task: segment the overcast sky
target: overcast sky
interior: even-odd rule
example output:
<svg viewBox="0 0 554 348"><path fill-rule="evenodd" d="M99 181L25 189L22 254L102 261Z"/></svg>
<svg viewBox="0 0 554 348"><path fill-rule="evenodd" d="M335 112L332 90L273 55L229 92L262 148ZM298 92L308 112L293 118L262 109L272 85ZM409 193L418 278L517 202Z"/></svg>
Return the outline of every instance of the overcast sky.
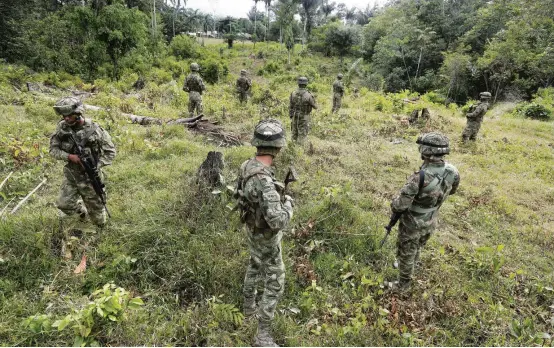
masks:
<svg viewBox="0 0 554 348"><path fill-rule="evenodd" d="M211 13L220 16L246 17L248 12L254 4L254 0L186 0L186 8L200 9L202 12ZM368 4L373 7L374 3L383 4L386 0L332 0L338 3L344 3L349 7L354 6L360 8L365 8ZM258 10L264 10L265 8L263 1L259 1L257 5Z"/></svg>

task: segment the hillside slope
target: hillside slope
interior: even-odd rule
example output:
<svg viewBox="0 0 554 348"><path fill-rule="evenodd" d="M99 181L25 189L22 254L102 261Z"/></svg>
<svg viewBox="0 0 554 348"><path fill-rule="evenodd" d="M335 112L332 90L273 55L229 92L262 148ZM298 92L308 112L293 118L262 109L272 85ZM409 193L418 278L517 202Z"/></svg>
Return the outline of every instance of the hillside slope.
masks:
<svg viewBox="0 0 554 348"><path fill-rule="evenodd" d="M72 345L81 328L57 330L49 325L83 307L95 290L112 281L146 303L113 321L94 315L87 336L104 346L161 345L250 345L256 324L237 315L242 303L241 287L248 255L237 214L227 208L235 203L225 189L221 193L201 192L195 185L195 172L210 150L223 151L226 164L225 175L228 185L233 185L239 165L255 152L247 143L254 125L263 117L276 117L289 126L288 97L299 74L308 75L320 109L313 115L310 145L303 149L291 143L277 159L278 176L282 178L287 166L294 163L301 178L290 187L296 200L295 217L285 237L284 254L287 271L285 295L279 305L275 325L275 340L286 346L520 345L553 344L550 335L554 334L554 186L553 153L554 135L552 123L522 119L493 110L485 120L477 143L465 145L458 142L465 122L462 111L432 103L433 95L424 95L414 104L401 101L409 95L384 95L363 89L357 99L348 93L338 114L332 116L330 86L339 68L337 61L313 56L304 57L301 64L287 66L285 55L270 47L264 60L248 58L247 47L228 56L230 75L215 85L209 85L204 101L206 117L220 122L227 130L240 134L246 145L221 149L213 140L194 134L182 126L143 126L131 124L119 111L168 119L175 118L186 109L187 97L181 90L182 74L172 81L150 80L142 91L132 92L133 75L117 83L95 82L99 92L85 99L86 103L111 108L86 114L110 131L119 154L107 172L111 221L101 233L75 220L63 227L67 230L74 227L86 230L83 239L74 238L74 259L64 260L51 251L59 227L54 204L61 181L62 165L48 157L48 140L58 120L52 109L53 101L65 93L58 88L46 93L14 91L26 80L45 81L44 74L28 74L20 68L1 65L0 94L0 181L13 169L15 173L2 190L1 208L16 196L15 203L46 176L48 182L17 214L0 221L0 341L4 345ZM389 202L410 174L421 165L414 139L423 131L439 130L450 136L452 147L448 159L458 167L461 175L460 190L443 205L439 227L421 256L423 263L409 296L400 297L384 290L382 282L396 277L394 232L382 250L377 249L389 215ZM242 108L234 98L234 78L243 67L250 70L255 84L252 102ZM398 119L421 107L429 107L433 119L427 124L411 128ZM73 274L84 249L89 259L85 274ZM67 76L64 87L90 88ZM280 66L276 72L253 75L268 64ZM22 325L29 316L40 315Z"/></svg>

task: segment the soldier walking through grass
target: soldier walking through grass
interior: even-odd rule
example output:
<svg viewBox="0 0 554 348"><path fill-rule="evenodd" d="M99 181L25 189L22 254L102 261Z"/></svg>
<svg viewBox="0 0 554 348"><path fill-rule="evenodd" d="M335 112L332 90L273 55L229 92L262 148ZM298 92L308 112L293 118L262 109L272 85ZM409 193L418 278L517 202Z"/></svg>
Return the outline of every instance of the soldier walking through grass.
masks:
<svg viewBox="0 0 554 348"><path fill-rule="evenodd" d="M260 122L255 128L252 145L256 147L256 156L244 162L241 166L235 196L239 201L239 205L241 212L241 222L245 223L248 244L250 251L250 258L245 277L243 290L245 316L249 317L255 314L258 320L258 328L254 342L254 346L276 346L272 336L270 326L275 314L277 304L284 291L285 269L282 257L282 232L293 216L292 198L286 194L281 200L281 195L276 189L276 181L272 167L274 158L286 143L284 127L278 120L269 119ZM258 279L263 279L264 285L264 291L260 301L256 303Z"/></svg>
<svg viewBox="0 0 554 348"><path fill-rule="evenodd" d="M183 90L189 93L189 104L188 109L190 117L197 115L201 114L203 112L202 99L202 95L206 88L202 79L198 72L199 70L199 65L196 63L192 63L190 66L191 73L186 77L184 84Z"/></svg>
<svg viewBox="0 0 554 348"><path fill-rule="evenodd" d="M248 95L251 89L252 85L251 79L247 77L247 71L243 69L240 73L240 77L237 80L236 85L240 103L246 103L248 99Z"/></svg>
<svg viewBox="0 0 554 348"><path fill-rule="evenodd" d="M342 98L344 95L344 87L342 82L343 74L339 74L338 73L337 78L333 84L333 103L332 112L334 113L338 111L341 107L342 103Z"/></svg>
<svg viewBox="0 0 554 348"><path fill-rule="evenodd" d="M397 257L399 264L399 277L397 282L393 283L393 287L403 290L409 289L414 267L419 262L420 253L436 227L440 208L448 196L456 192L460 182L460 178L457 168L443 159L444 155L449 154L449 139L440 133L433 132L421 135L417 140L423 163L419 171L412 175L391 203L392 213L391 222L387 227L391 228L395 221L400 220L397 243Z"/></svg>
<svg viewBox="0 0 554 348"><path fill-rule="evenodd" d="M313 96L306 88L309 80L305 77L301 77L297 79L299 88L290 95L289 102L289 117L291 118L292 126L292 138L300 144L303 144L310 130L310 114L313 109L318 109Z"/></svg>
<svg viewBox="0 0 554 348"><path fill-rule="evenodd" d="M470 109L470 112L466 116L467 120L467 124L462 134L462 141L466 142L470 140L474 141L480 129L483 118L487 111L490 105L491 94L488 92L480 92L480 100L476 107Z"/></svg>
<svg viewBox="0 0 554 348"><path fill-rule="evenodd" d="M92 222L99 227L103 227L107 221L105 208L101 199L92 187L91 182L84 169L78 153L78 145L82 148L85 155L91 157L101 179L102 173L100 169L111 164L116 154L116 150L109 134L96 123L83 117L84 107L80 100L74 97L66 97L58 101L54 106L54 110L64 118L59 122L56 130L50 140L50 153L55 159L67 161L63 171L64 176L59 197L56 203L61 218L77 213L83 218L88 214Z"/></svg>

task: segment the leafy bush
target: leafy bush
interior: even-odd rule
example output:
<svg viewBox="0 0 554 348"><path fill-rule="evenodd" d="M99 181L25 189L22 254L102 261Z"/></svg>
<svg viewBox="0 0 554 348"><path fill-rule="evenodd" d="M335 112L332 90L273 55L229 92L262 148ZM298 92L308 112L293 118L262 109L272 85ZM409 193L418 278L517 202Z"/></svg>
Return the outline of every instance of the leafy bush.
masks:
<svg viewBox="0 0 554 348"><path fill-rule="evenodd" d="M271 61L266 64L259 70L258 69L257 75L262 76L275 74L281 71L281 64L278 63L274 61Z"/></svg>
<svg viewBox="0 0 554 348"><path fill-rule="evenodd" d="M209 59L199 62L201 68L200 71L201 75L207 83L214 84L218 82L222 78L228 75L229 70L227 64L222 62L221 60Z"/></svg>
<svg viewBox="0 0 554 348"><path fill-rule="evenodd" d="M549 120L552 114L552 112L543 105L533 102L529 103L523 103L519 104L516 108L516 112L524 117L533 119L538 120Z"/></svg>
<svg viewBox="0 0 554 348"><path fill-rule="evenodd" d="M131 297L130 293L124 289L116 286L112 283L104 284L102 289L96 290L91 296L91 301L83 308L74 310L74 312L52 322L50 316L46 315L37 315L31 316L23 321L23 326L27 328L35 334L46 333L55 328L59 333L67 328L74 331L74 346L98 346L98 342L95 336L99 335L103 326L107 326L111 322L120 322L125 320L126 311L139 309L143 304L141 297Z"/></svg>
<svg viewBox="0 0 554 348"><path fill-rule="evenodd" d="M182 34L174 37L169 46L169 50L172 55L179 58L183 59L192 58L198 57L198 45L195 40L187 35Z"/></svg>

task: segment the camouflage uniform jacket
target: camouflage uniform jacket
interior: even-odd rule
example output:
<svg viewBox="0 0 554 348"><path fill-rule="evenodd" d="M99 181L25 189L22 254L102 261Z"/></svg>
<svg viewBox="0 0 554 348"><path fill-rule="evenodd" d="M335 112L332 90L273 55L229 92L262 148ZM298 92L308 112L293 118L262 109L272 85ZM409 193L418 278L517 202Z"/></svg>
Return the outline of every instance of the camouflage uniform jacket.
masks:
<svg viewBox="0 0 554 348"><path fill-rule="evenodd" d="M489 106L489 104L485 102L479 102L475 108L472 108L473 110L470 109L470 112L465 116L469 119L480 121L484 118L483 117L487 111Z"/></svg>
<svg viewBox="0 0 554 348"><path fill-rule="evenodd" d="M76 154L76 146L71 139L70 135L72 134L76 141L81 144L86 154L91 154L99 168L105 166L110 165L116 154L116 150L109 134L96 123L89 119L86 119L82 125L71 127L63 120L58 123L55 133L51 136L50 143L50 153L55 159L67 161L70 154ZM67 168L81 171L83 170L80 165L68 161Z"/></svg>
<svg viewBox="0 0 554 348"><path fill-rule="evenodd" d="M250 227L257 231L265 232L269 230L275 233L285 228L292 217L292 207L289 201L282 203L279 194L276 189L276 181L274 175L273 170L254 158L244 162L241 166L239 174L238 184L240 199L242 202L241 220Z"/></svg>
<svg viewBox="0 0 554 348"><path fill-rule="evenodd" d="M401 190L398 196L392 201L391 206L393 212L402 214L401 222L409 228L426 228L431 226L437 216L436 212L449 195L455 193L459 185L460 181L459 173L455 166L447 162L442 161L425 164L420 168L424 173L424 180L421 191L419 190L420 178L419 171L409 177L407 182Z"/></svg>
<svg viewBox="0 0 554 348"><path fill-rule="evenodd" d="M237 90L240 92L245 92L249 91L252 85L251 81L249 78L242 76L238 78L236 84Z"/></svg>
<svg viewBox="0 0 554 348"><path fill-rule="evenodd" d="M190 73L186 78L184 84L183 90L186 92L196 92L200 94L202 94L205 89L206 89L203 81L199 74L195 73Z"/></svg>
<svg viewBox="0 0 554 348"><path fill-rule="evenodd" d="M317 104L316 106L315 100L312 94L304 88L300 88L294 92L290 94L289 115L292 119L294 116L307 115L311 113L312 109L317 109Z"/></svg>
<svg viewBox="0 0 554 348"><path fill-rule="evenodd" d="M337 94L342 97L344 94L344 87L342 81L341 81L337 79L333 84L333 92L336 96Z"/></svg>

